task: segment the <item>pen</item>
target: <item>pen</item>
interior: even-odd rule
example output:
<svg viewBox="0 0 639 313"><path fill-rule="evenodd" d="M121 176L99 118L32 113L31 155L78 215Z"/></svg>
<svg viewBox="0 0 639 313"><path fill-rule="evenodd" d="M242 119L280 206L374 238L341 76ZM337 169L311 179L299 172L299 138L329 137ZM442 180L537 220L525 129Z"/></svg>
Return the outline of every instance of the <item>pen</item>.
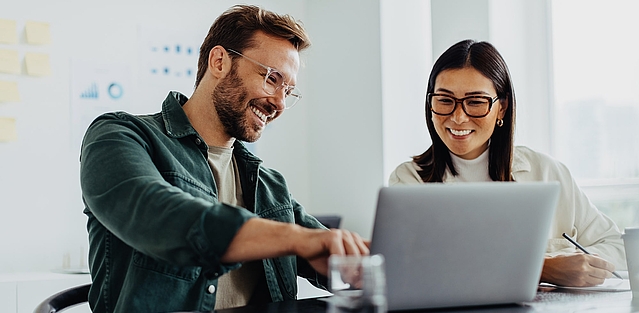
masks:
<svg viewBox="0 0 639 313"><path fill-rule="evenodd" d="M590 255L592 253L590 253L582 246L565 233L564 233L561 235L565 238L579 249L585 253ZM619 274L614 271L611 273L618 278L621 279L623 279Z"/></svg>

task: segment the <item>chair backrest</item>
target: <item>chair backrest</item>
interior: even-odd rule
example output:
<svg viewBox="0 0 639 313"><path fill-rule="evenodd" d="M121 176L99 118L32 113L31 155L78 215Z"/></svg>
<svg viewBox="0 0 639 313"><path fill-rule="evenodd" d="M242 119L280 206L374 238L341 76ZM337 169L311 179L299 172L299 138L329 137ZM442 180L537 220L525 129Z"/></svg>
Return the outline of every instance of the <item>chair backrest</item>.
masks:
<svg viewBox="0 0 639 313"><path fill-rule="evenodd" d="M321 223L328 228L340 228L341 222L341 216L339 215L314 215L315 218Z"/></svg>
<svg viewBox="0 0 639 313"><path fill-rule="evenodd" d="M84 284L86 285L81 285L64 290L53 295L44 300L38 305L34 311L34 313L55 313L71 307L88 301L88 295L91 284Z"/></svg>

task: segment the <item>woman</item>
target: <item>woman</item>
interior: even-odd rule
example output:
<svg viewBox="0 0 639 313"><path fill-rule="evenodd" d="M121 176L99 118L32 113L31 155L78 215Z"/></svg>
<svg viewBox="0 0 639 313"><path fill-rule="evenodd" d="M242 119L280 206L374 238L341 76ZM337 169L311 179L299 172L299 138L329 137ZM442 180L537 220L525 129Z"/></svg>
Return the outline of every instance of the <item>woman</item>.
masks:
<svg viewBox="0 0 639 313"><path fill-rule="evenodd" d="M613 221L598 211L576 184L569 171L564 165L548 156L522 146L514 147L515 97L507 65L499 53L490 43L465 40L454 45L441 55L434 65L429 78L426 103L426 121L432 141L430 148L425 152L398 166L390 176L389 185L442 182L507 181L560 181L561 192L551 231L541 277L541 281L566 286L591 286L601 284L615 268L626 269L625 254L619 230ZM594 255L579 253L572 244L561 236L566 232Z"/></svg>

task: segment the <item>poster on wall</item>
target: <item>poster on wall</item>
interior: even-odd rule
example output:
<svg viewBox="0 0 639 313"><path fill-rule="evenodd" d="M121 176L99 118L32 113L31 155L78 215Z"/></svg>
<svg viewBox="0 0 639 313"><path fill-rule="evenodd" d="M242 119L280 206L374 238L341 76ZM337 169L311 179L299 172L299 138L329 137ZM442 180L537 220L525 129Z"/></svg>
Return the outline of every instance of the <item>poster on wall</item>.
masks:
<svg viewBox="0 0 639 313"><path fill-rule="evenodd" d="M166 29L145 25L138 25L138 54L140 94L145 96L141 101L140 105L145 106L149 112L158 112L161 108L161 103L170 91L178 91L189 97L193 93L197 72L197 66L200 46L207 33L202 34L202 30Z"/></svg>
<svg viewBox="0 0 639 313"><path fill-rule="evenodd" d="M132 96L131 72L129 64L108 63L93 60L73 59L71 63L71 94L70 98L71 118L71 148L77 151L80 147L82 139L87 128L94 119L103 113L115 111L128 111L131 107Z"/></svg>
<svg viewBox="0 0 639 313"><path fill-rule="evenodd" d="M161 109L161 105L169 91L178 91L190 98L194 90L198 67L199 51L201 45L207 34L207 28L190 29L167 29L155 27L148 25L138 25L138 61L139 89L141 98L135 104L137 109L142 109L148 112L156 112ZM250 151L256 153L256 143L245 143Z"/></svg>

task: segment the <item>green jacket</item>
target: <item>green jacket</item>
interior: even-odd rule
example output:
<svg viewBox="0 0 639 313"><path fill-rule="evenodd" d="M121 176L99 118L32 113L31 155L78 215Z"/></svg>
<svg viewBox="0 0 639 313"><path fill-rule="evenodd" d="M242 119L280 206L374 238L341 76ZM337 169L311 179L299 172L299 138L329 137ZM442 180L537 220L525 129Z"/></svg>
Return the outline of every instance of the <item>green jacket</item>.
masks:
<svg viewBox="0 0 639 313"><path fill-rule="evenodd" d="M207 145L193 128L181 106L189 99L180 93L171 92L163 103L162 112L152 115L136 116L122 112L108 113L99 117L89 126L82 144L80 177L89 237L89 264L93 283L89 295L89 303L93 312L134 312L209 311L214 309L218 277L241 265L221 263L220 259L240 227L249 219L257 216L312 228L324 228L315 218L305 212L302 206L291 197L284 178L279 172L261 166L261 161L238 140L233 147L247 209L232 206L218 202L216 184L207 160ZM262 260L266 283L272 301L295 299L297 292L297 275L308 278L316 287L325 284L325 277L318 274L305 261L294 256Z"/></svg>

